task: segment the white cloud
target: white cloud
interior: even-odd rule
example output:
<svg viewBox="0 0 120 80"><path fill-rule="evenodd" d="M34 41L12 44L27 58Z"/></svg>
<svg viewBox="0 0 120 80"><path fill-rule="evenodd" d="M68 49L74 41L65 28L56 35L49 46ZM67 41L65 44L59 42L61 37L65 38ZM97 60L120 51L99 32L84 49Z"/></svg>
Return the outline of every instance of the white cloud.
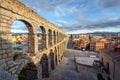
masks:
<svg viewBox="0 0 120 80"><path fill-rule="evenodd" d="M51 20L57 20L55 21L50 21L52 22L56 22L55 24L57 25L65 31L69 32L73 32L72 31L77 33L78 32L85 32L99 31L104 31L105 27L107 30L107 28L112 27L120 29L119 24L120 26L120 19L117 14L117 16L117 18L112 17L110 18L103 18L105 17L113 13L114 13L112 9L109 9L113 12L109 13L110 11L107 9L105 13L104 11L105 14L102 14L102 12L104 7L105 8L117 7L116 8L119 6L120 2L119 0L96 0L92 1L86 0L33 0L18 0L20 1L27 5L29 7L33 9L39 14L41 14L41 13L50 18L57 18L55 19L48 19ZM68 20L68 15L69 17L69 19L73 19L72 22L68 22L71 20ZM99 20L96 16L97 15L101 15L99 16ZM91 17L95 18L94 19L94 22L93 19ZM98 1L99 3L95 2ZM102 10L98 10L101 9L102 7ZM99 13L100 11L101 13L101 14ZM116 16L116 15L112 14L115 16ZM60 19L60 20L58 19L59 17ZM115 29L113 30L117 31ZM88 13L85 12L87 11ZM91 15L92 13L92 17ZM95 13L95 17L94 15ZM100 16L102 15L104 16ZM110 28L109 30L111 30ZM53 15L50 15L51 14ZM91 16L88 16L89 15ZM63 18L64 17L66 18ZM100 18L101 17L101 20ZM67 21L64 21L65 20Z"/></svg>
<svg viewBox="0 0 120 80"><path fill-rule="evenodd" d="M14 33L29 33L29 31L25 30L24 30L12 29L11 32Z"/></svg>
<svg viewBox="0 0 120 80"><path fill-rule="evenodd" d="M55 14L56 17L64 16L68 15L64 12L66 11L62 8L62 10L60 7L56 7Z"/></svg>
<svg viewBox="0 0 120 80"><path fill-rule="evenodd" d="M104 8L105 8L118 7L119 9L120 5L120 0L98 0L98 6Z"/></svg>
<svg viewBox="0 0 120 80"><path fill-rule="evenodd" d="M81 17L81 18L76 20L76 22L72 23L70 23L63 21L60 20L55 23L59 25L57 26L61 26L59 27L62 28L64 31L69 32L69 31L74 33L75 30L76 34L80 29L81 32L85 32L88 31L88 33L91 29L92 32L99 31L108 31L106 30L111 31L116 31L114 32L118 31L116 32L120 31L120 19L118 18L103 18L93 21L91 21L85 18L86 17Z"/></svg>
<svg viewBox="0 0 120 80"><path fill-rule="evenodd" d="M71 34L76 34L83 33L87 33L100 32L120 32L119 29L120 31L120 26L118 26L119 28L118 29L114 27L101 28L88 29L79 30L81 29L77 30L69 31L66 33Z"/></svg>

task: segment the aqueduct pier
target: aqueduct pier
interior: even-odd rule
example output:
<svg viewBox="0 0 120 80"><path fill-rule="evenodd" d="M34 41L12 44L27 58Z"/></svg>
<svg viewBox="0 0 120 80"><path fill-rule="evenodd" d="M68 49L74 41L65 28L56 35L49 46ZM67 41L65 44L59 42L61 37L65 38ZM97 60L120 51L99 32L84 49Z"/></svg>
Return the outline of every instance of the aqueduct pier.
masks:
<svg viewBox="0 0 120 80"><path fill-rule="evenodd" d="M54 70L57 65L61 60L64 52L65 52L68 40L68 35L63 31L57 27L53 24L49 22L40 16L32 10L27 7L21 3L17 0L0 0L0 68L2 68L12 75L16 77L19 77L22 70L26 70L25 74L26 76L26 80L35 80L49 77L52 70ZM14 55L12 47L12 37L11 28L10 28L13 22L15 21L18 20L24 22L27 26L29 32L28 37L28 50L27 54L29 55L26 55L21 59L17 61L14 61L13 58ZM42 29L42 34L43 40L42 42L44 47L41 51L38 49L37 30L40 26Z"/></svg>

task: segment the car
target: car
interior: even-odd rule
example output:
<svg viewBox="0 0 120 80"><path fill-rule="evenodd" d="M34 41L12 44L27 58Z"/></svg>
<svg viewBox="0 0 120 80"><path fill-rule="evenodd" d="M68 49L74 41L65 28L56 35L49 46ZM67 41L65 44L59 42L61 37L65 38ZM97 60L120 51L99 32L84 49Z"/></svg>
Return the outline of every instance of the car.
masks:
<svg viewBox="0 0 120 80"><path fill-rule="evenodd" d="M94 60L93 65L94 66L100 66L100 60Z"/></svg>

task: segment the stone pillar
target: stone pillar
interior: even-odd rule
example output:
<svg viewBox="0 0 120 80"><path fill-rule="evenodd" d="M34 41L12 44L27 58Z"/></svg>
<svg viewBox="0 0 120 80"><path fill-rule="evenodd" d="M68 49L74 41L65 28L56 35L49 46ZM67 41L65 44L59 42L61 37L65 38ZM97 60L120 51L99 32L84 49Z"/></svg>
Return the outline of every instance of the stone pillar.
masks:
<svg viewBox="0 0 120 80"><path fill-rule="evenodd" d="M60 41L61 36L59 32L58 41L59 43Z"/></svg>
<svg viewBox="0 0 120 80"><path fill-rule="evenodd" d="M48 40L48 47L51 47L53 44L53 40L52 31L48 34L47 32Z"/></svg>
<svg viewBox="0 0 120 80"><path fill-rule="evenodd" d="M58 42L58 31L57 33L57 44Z"/></svg>
<svg viewBox="0 0 120 80"><path fill-rule="evenodd" d="M53 35L53 43L56 44L55 41L56 37L55 36L55 32Z"/></svg>
<svg viewBox="0 0 120 80"><path fill-rule="evenodd" d="M51 46L55 45L54 44L54 35L52 31L51 36Z"/></svg>
<svg viewBox="0 0 120 80"><path fill-rule="evenodd" d="M51 57L49 55L48 60L48 67L49 75L50 77L51 69Z"/></svg>
<svg viewBox="0 0 120 80"><path fill-rule="evenodd" d="M67 48L68 40L66 38L65 47L65 51Z"/></svg>
<svg viewBox="0 0 120 80"><path fill-rule="evenodd" d="M60 49L58 45L58 56L57 54L58 58L57 56L58 61L58 65L60 61Z"/></svg>
<svg viewBox="0 0 120 80"><path fill-rule="evenodd" d="M59 39L60 37L58 32L58 38L57 39L59 44Z"/></svg>
<svg viewBox="0 0 120 80"><path fill-rule="evenodd" d="M55 48L54 54L55 52L55 68L57 66L58 62L58 52Z"/></svg>
<svg viewBox="0 0 120 80"><path fill-rule="evenodd" d="M57 35L54 31L53 38L54 44L58 43L57 42Z"/></svg>
<svg viewBox="0 0 120 80"><path fill-rule="evenodd" d="M42 36L42 40L43 48L46 49L48 48L48 35L45 33L43 33Z"/></svg>
<svg viewBox="0 0 120 80"><path fill-rule="evenodd" d="M8 64L10 61L10 64L13 59L13 58L12 55L13 57L12 46L12 36L11 38L12 35L8 33L3 33L5 34L0 33L0 67L5 68L9 66Z"/></svg>
<svg viewBox="0 0 120 80"><path fill-rule="evenodd" d="M45 43L44 43L46 48L48 48L49 45L48 40L48 34L46 33L44 37L45 37Z"/></svg>
<svg viewBox="0 0 120 80"><path fill-rule="evenodd" d="M57 34L55 34L55 45L57 42Z"/></svg>
<svg viewBox="0 0 120 80"><path fill-rule="evenodd" d="M28 37L28 51L30 54L31 55L35 55L38 51L38 44L37 40L38 42L37 38L37 34L30 34L29 32Z"/></svg>
<svg viewBox="0 0 120 80"><path fill-rule="evenodd" d="M37 67L38 75L37 74L38 78L38 79L42 79L42 65L39 63Z"/></svg>
<svg viewBox="0 0 120 80"><path fill-rule="evenodd" d="M10 31L10 25L11 21L9 17L7 16L8 17L4 16L6 14L4 13L6 12L2 13L0 10L0 12L1 13L0 16L0 67L4 68L8 67L11 63L11 62L13 59L12 55L13 57L12 49L12 35ZM0 8L1 11L2 10L1 8ZM2 11L6 11L4 10ZM4 14L3 16L2 14L3 14Z"/></svg>
<svg viewBox="0 0 120 80"><path fill-rule="evenodd" d="M61 43L59 46L59 59L61 62Z"/></svg>

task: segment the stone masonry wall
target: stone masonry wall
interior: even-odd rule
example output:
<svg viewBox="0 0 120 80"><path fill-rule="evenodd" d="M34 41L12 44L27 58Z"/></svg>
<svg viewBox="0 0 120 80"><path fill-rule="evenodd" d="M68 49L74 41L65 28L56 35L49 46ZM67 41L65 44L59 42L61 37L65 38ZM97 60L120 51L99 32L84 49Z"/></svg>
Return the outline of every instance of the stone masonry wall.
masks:
<svg viewBox="0 0 120 80"><path fill-rule="evenodd" d="M39 62L40 62L41 58L42 55L45 54L49 56L50 50L53 50L53 52L56 46L57 51L59 46L59 49L57 57L59 54L58 60L61 60L62 55L65 50L65 46L67 46L68 37L66 33L57 27L53 24L49 22L43 18L41 17L36 13L32 10L28 8L17 0L0 0L0 68L4 69L5 70L11 75L18 77L19 74L23 67L28 63L32 62L39 68L37 69L41 71L40 65L41 66ZM13 61L12 43L12 38L11 27L12 23L16 20L20 20L26 23L27 26L29 26L28 28L30 33L29 36L30 41L29 42L29 52L33 53L29 56L27 56L19 61ZM43 26L45 28L46 32L44 37L45 41L44 42L45 50L41 52L40 53L37 49L37 30L39 26ZM51 31L57 31L55 32L60 34L56 36L57 38L57 43L53 45L50 47L48 47L48 35L46 34L49 29L51 29ZM41 72L39 72L39 77L41 74ZM54 41L52 37L52 42ZM10 78L13 80L15 79ZM1 75L0 77L1 79Z"/></svg>

